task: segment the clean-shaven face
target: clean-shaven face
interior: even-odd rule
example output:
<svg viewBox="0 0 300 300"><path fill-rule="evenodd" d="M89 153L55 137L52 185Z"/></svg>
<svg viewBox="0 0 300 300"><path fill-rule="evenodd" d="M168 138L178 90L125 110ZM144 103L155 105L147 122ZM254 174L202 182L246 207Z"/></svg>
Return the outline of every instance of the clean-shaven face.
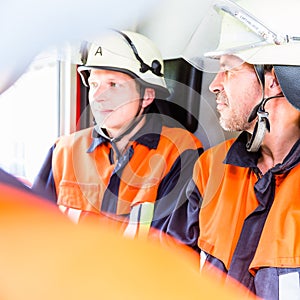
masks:
<svg viewBox="0 0 300 300"><path fill-rule="evenodd" d="M124 73L115 71L95 69L92 69L88 80L90 89L89 92L89 100L94 117L97 125L108 130L118 131L128 124L136 115L140 106L140 94L138 90L136 81L131 77Z"/></svg>

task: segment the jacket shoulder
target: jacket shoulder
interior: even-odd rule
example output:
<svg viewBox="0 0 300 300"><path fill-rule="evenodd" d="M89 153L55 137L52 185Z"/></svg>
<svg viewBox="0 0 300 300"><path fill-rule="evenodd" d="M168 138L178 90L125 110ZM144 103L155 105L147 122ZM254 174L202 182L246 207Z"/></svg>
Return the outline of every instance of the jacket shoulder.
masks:
<svg viewBox="0 0 300 300"><path fill-rule="evenodd" d="M69 145L73 145L77 143L82 143L80 142L86 141L86 143L90 143L92 140L92 133L93 127L88 127L90 128L83 129L72 133L67 135L60 136L55 143L57 148L57 146L63 147L67 147Z"/></svg>
<svg viewBox="0 0 300 300"><path fill-rule="evenodd" d="M180 146L189 149L196 149L203 148L203 144L202 143L194 134L187 130L183 128L175 127L169 127L163 126L162 129L161 135L166 137L167 138L171 138L172 142L178 145L182 145Z"/></svg>

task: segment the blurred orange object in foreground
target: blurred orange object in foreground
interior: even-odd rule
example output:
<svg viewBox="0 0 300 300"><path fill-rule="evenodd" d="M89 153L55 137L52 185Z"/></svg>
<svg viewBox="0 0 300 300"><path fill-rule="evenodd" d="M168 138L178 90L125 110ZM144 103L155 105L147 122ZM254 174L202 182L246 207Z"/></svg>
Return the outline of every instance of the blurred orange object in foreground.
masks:
<svg viewBox="0 0 300 300"><path fill-rule="evenodd" d="M194 264L194 260L187 255L160 246L155 242L124 239L113 231L97 226L88 225L76 226L60 213L57 208L46 201L25 192L0 184L0 296L1 300L36 299L73 299L202 299L242 299L238 289L232 288L226 288L215 283L210 276L201 276Z"/></svg>

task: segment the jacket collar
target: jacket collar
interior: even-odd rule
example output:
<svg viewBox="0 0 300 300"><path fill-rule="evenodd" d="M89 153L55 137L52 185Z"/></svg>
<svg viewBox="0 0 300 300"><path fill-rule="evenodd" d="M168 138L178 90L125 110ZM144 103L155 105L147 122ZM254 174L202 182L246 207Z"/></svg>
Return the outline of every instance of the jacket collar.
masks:
<svg viewBox="0 0 300 300"><path fill-rule="evenodd" d="M146 121L144 125L135 135L130 138L130 140L147 147L150 149L156 149L159 142L162 129L162 121L160 117L154 114L152 115L148 114L146 117ZM101 130L97 130L96 125L92 132L92 142L87 151L89 153L93 152L96 148L104 143L112 143L111 139Z"/></svg>
<svg viewBox="0 0 300 300"><path fill-rule="evenodd" d="M256 168L258 160L260 156L260 151L256 152L249 152L246 150L246 146L248 139L248 133L243 131L232 145L229 150L224 161L225 164L229 164L241 167L247 167ZM288 171L300 162L300 138L292 148L288 154L285 158L282 163L278 164L272 168L274 173L283 173Z"/></svg>

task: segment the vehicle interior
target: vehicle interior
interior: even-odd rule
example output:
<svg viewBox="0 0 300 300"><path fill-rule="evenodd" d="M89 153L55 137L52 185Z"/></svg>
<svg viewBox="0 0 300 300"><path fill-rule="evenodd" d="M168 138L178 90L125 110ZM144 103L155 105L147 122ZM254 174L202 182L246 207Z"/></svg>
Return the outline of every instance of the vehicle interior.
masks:
<svg viewBox="0 0 300 300"><path fill-rule="evenodd" d="M87 99L88 89L82 85L77 71L78 63L60 56L59 48L66 41L97 35L101 28L112 27L122 30L129 30L141 33L149 38L159 47L164 60L166 81L172 96L165 100L157 100L160 112L170 126L183 126L199 138L206 149L235 135L224 132L218 124L218 116L215 110L215 102L213 94L207 89L214 75L200 71L182 58L182 54L189 41L204 15L209 1L186 0L142 1L131 1L126 6L121 2L115 2L119 10L92 0L87 4L95 6L88 16L82 16L82 10L76 7L71 9L72 15L67 18L68 5L60 5L58 10L50 1L45 1L45 7L32 9L30 1L24 5L27 15L19 19L19 23L12 28L18 38L15 45L2 54L14 59L17 66L11 73L11 81L7 73L2 84L0 98L2 108L0 112L1 127L6 129L1 132L1 138L7 146L0 150L0 167L22 179L30 185L37 173L48 150L58 137L92 125L92 119ZM54 18L58 20L43 33L38 29L47 27L46 23ZM21 41L23 46L22 57L16 49ZM28 35L34 43L28 44ZM9 41L9 36L2 32L5 38ZM7 7L8 16L12 11ZM97 13L99 6L102 10ZM95 18L100 15L104 18ZM26 29L27 35L23 34ZM2 70L7 66L3 65Z"/></svg>

